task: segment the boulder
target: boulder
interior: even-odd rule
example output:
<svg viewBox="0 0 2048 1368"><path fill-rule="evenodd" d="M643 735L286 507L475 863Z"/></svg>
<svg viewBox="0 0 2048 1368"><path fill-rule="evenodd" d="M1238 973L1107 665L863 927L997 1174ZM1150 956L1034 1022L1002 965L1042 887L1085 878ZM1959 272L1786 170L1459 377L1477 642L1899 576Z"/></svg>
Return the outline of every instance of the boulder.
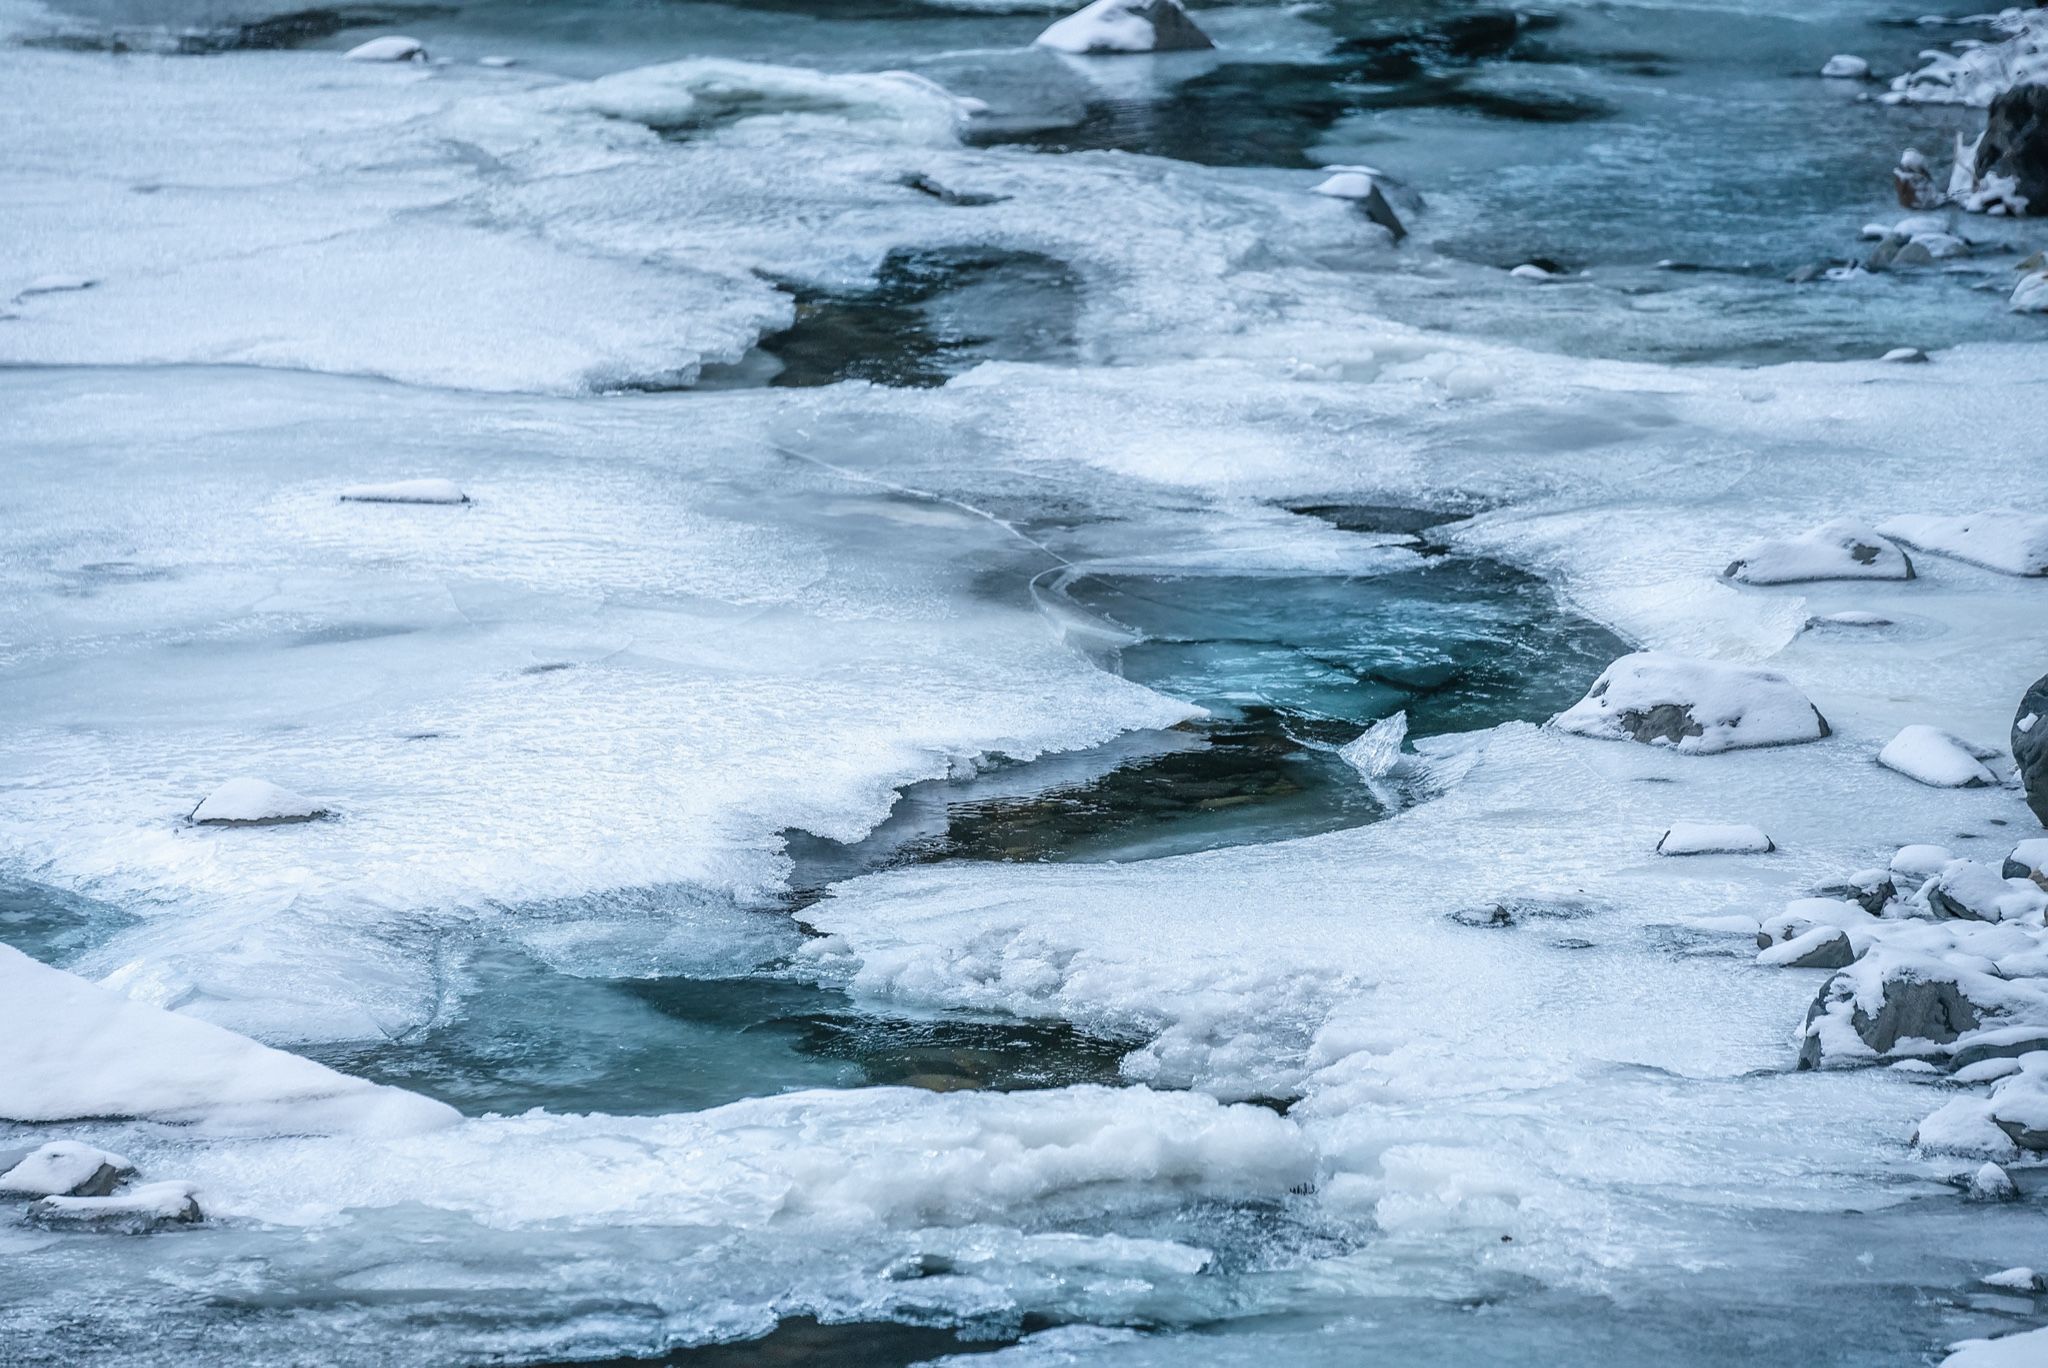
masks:
<svg viewBox="0 0 2048 1368"><path fill-rule="evenodd" d="M111 1233L138 1234L203 1220L191 1183L170 1181L139 1185L113 1196L50 1196L31 1203L26 1214L29 1223L51 1229L87 1230Z"/></svg>
<svg viewBox="0 0 2048 1368"><path fill-rule="evenodd" d="M1873 868L1856 871L1838 882L1815 889L1817 896L1853 903L1871 916L1881 915L1884 909L1897 895L1897 887L1891 874L1887 869Z"/></svg>
<svg viewBox="0 0 2048 1368"><path fill-rule="evenodd" d="M2011 1177L1997 1163L1985 1162L1969 1179L1965 1190L1971 1200L2003 1202L2017 1200L2020 1194Z"/></svg>
<svg viewBox="0 0 2048 1368"><path fill-rule="evenodd" d="M56 1140L33 1150L0 1173L0 1196L15 1197L81 1196L96 1197L108 1195L126 1178L135 1172L134 1166L122 1157L79 1142Z"/></svg>
<svg viewBox="0 0 2048 1368"><path fill-rule="evenodd" d="M427 60L426 50L418 40L400 35L388 35L367 41L342 54L345 60L368 62L423 62Z"/></svg>
<svg viewBox="0 0 2048 1368"><path fill-rule="evenodd" d="M1927 353L1919 348L1909 347L1899 347L1887 351L1879 360L1889 363L1918 364L1928 363L1930 359Z"/></svg>
<svg viewBox="0 0 2048 1368"><path fill-rule="evenodd" d="M312 821L327 815L327 811L314 800L259 779L240 777L224 783L197 806L189 816L194 824L224 826L279 825Z"/></svg>
<svg viewBox="0 0 2048 1368"><path fill-rule="evenodd" d="M1826 61L1820 71L1820 75L1826 78L1862 80L1870 76L1870 63L1864 58L1847 54L1836 54Z"/></svg>
<svg viewBox="0 0 2048 1368"><path fill-rule="evenodd" d="M1383 178L1375 169L1364 167L1333 168L1332 174L1312 188L1312 192L1329 197L1353 201L1369 220L1386 229L1396 243L1407 237L1407 230L1387 195Z"/></svg>
<svg viewBox="0 0 2048 1368"><path fill-rule="evenodd" d="M1891 1054L1903 1041L1949 1044L1985 1023L1985 1012L1965 994L1960 974L1937 961L1907 956L1885 956L1874 953L1831 977L1822 987L1803 1024L1799 1068L1809 1069L1845 1063L1862 1063Z"/></svg>
<svg viewBox="0 0 2048 1368"><path fill-rule="evenodd" d="M2048 313L2048 270L2038 270L2023 275L2016 285L2009 299L2009 309L2014 312L2031 313Z"/></svg>
<svg viewBox="0 0 2048 1368"><path fill-rule="evenodd" d="M1667 856L1683 856L1724 853L1770 853L1776 850L1775 844L1765 832L1752 825L1676 821L1668 828L1656 845L1656 853Z"/></svg>
<svg viewBox="0 0 2048 1368"><path fill-rule="evenodd" d="M1877 763L1924 784L1936 787L1996 787L1999 778L1981 762L1996 755L1996 751L1974 745L1932 726L1915 724L1904 727L1878 754Z"/></svg>
<svg viewBox="0 0 2048 1368"><path fill-rule="evenodd" d="M2048 826L2048 675L2033 683L2024 695L2015 716L2011 737L2011 751L2017 767L2017 774L2026 794L2028 804L2035 816L2044 826Z"/></svg>
<svg viewBox="0 0 2048 1368"><path fill-rule="evenodd" d="M1789 968L1839 970L1853 964L1857 957L1850 938L1846 932L1837 927L1815 927L1796 937L1761 951L1757 962L1769 966Z"/></svg>
<svg viewBox="0 0 2048 1368"><path fill-rule="evenodd" d="M1897 882L1903 880L1902 886L1917 889L1919 885L1943 870L1955 857L1947 847L1930 844L1913 844L1899 848L1890 861L1889 867Z"/></svg>
<svg viewBox="0 0 2048 1368"><path fill-rule="evenodd" d="M1972 172L1979 183L1996 176L2012 183L2002 200L2017 212L2048 213L2048 84L2033 83L2012 86L1994 99L1989 107L1986 131L1978 143Z"/></svg>
<svg viewBox="0 0 2048 1368"><path fill-rule="evenodd" d="M2006 879L2027 879L2048 890L2048 838L2036 838L2018 843L2004 860L2001 872Z"/></svg>
<svg viewBox="0 0 2048 1368"><path fill-rule="evenodd" d="M2026 879L2008 880L1990 863L1963 859L1952 861L1924 891L1929 908L1941 917L1989 922L2015 921L2038 917L2048 906L2048 893Z"/></svg>
<svg viewBox="0 0 2048 1368"><path fill-rule="evenodd" d="M1758 668L1702 661L1656 652L1640 652L1617 659L1604 671L1584 699L1550 721L1557 729L1585 736L1663 746L1688 754L1707 754L1742 748L1796 744L1818 740L1831 734L1826 720L1797 687L1782 674Z"/></svg>
<svg viewBox="0 0 2048 1368"><path fill-rule="evenodd" d="M1099 0L1049 26L1036 40L1037 45L1076 55L1110 55L1211 49L1215 44L1188 16L1179 0Z"/></svg>
<svg viewBox="0 0 2048 1368"><path fill-rule="evenodd" d="M1837 579L1912 580L1916 575L1909 557L1895 543L1854 522L1839 520L1825 523L1795 537L1763 540L1751 546L1725 568L1724 577L1750 584L1769 585Z"/></svg>

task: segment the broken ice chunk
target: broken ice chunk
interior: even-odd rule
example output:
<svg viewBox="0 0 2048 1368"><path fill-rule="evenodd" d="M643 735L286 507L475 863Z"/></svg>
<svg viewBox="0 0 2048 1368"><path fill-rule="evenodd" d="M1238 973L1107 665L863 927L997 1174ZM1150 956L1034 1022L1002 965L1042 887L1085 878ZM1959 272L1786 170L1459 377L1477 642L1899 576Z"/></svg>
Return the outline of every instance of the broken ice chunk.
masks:
<svg viewBox="0 0 2048 1368"><path fill-rule="evenodd" d="M1998 754L1995 750L1976 746L1940 729L1922 723L1904 727L1878 754L1879 763L1919 782L1936 787L1989 787L1998 784L1998 777L1981 762Z"/></svg>
<svg viewBox="0 0 2048 1368"><path fill-rule="evenodd" d="M192 811L189 819L196 824L232 826L259 825L279 825L311 821L327 815L327 810L312 799L257 778L239 776L221 785Z"/></svg>

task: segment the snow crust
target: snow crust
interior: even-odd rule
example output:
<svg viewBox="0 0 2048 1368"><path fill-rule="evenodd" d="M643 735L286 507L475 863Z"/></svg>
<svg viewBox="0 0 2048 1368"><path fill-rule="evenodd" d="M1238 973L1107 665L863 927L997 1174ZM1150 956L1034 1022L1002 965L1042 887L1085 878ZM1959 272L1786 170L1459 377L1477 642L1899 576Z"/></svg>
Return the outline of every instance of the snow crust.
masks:
<svg viewBox="0 0 2048 1368"><path fill-rule="evenodd" d="M1992 511L1966 516L1902 515L1882 524L1879 530L1913 547L1977 564L2008 574L2024 576L2048 576L2048 515L2015 511Z"/></svg>
<svg viewBox="0 0 2048 1368"><path fill-rule="evenodd" d="M0 945L0 1073L8 1082L0 1094L0 1120L50 1122L79 1118L140 1117L221 1132L243 1130L330 1131L361 1135L410 1133L454 1122L454 1110L424 1097L350 1078L310 1061L269 1048L194 1018L128 999Z"/></svg>

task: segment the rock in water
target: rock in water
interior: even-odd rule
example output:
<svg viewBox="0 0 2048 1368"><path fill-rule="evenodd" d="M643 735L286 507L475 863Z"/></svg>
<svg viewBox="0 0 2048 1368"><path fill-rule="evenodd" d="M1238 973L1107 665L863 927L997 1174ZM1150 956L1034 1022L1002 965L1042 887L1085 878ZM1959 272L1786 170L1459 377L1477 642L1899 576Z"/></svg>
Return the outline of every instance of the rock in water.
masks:
<svg viewBox="0 0 2048 1368"><path fill-rule="evenodd" d="M1620 658L1605 670L1584 699L1552 720L1551 726L1580 735L1666 746L1687 754L1706 754L1741 748L1795 744L1818 740L1831 734L1828 723L1802 692L1783 675L1768 670L1708 662L1654 652L1640 652Z"/></svg>
<svg viewBox="0 0 2048 1368"><path fill-rule="evenodd" d="M315 801L260 779L241 777L226 782L200 803L189 816L195 824L230 826L277 825L310 821L326 816L328 812Z"/></svg>
<svg viewBox="0 0 2048 1368"><path fill-rule="evenodd" d="M418 40L400 35L389 35L367 41L343 53L344 60L372 62L403 62L428 60L426 50Z"/></svg>
<svg viewBox="0 0 2048 1368"><path fill-rule="evenodd" d="M1890 1052L1904 1040L1946 1045L1983 1024L1985 1012L1964 992L1963 973L1932 959L1874 953L1824 983L1801 1028L1800 1069L1869 1062Z"/></svg>
<svg viewBox="0 0 2048 1368"><path fill-rule="evenodd" d="M28 1207L27 1219L33 1224L55 1229L80 1229L117 1233L138 1234L176 1225L197 1223L204 1219L190 1182L169 1181L140 1185L114 1196L56 1196L41 1198Z"/></svg>
<svg viewBox="0 0 2048 1368"><path fill-rule="evenodd" d="M466 493L452 481L438 478L423 478L383 483L364 484L344 488L338 496L341 501L422 504L465 504L471 501Z"/></svg>
<svg viewBox="0 0 2048 1368"><path fill-rule="evenodd" d="M1668 856L1681 856L1720 853L1770 853L1776 850L1774 842L1760 828L1745 824L1719 824L1677 820L1658 841L1656 853Z"/></svg>
<svg viewBox="0 0 2048 1368"><path fill-rule="evenodd" d="M1820 75L1827 78L1864 80L1870 73L1870 66L1867 60L1857 56L1845 54L1838 54L1830 57L1821 69Z"/></svg>
<svg viewBox="0 0 2048 1368"><path fill-rule="evenodd" d="M2018 1189L2006 1171L1995 1163L1986 1162L1972 1175L1967 1188L1968 1195L1974 1200L1985 1201L2010 1201L2019 1198Z"/></svg>
<svg viewBox="0 0 2048 1368"><path fill-rule="evenodd" d="M2008 574L2031 577L2048 576L2048 514L2005 510L1991 510L1964 516L1904 515L1881 524L1878 531L1908 546L1984 566Z"/></svg>
<svg viewBox="0 0 2048 1368"><path fill-rule="evenodd" d="M1313 188L1313 193L1356 202L1368 219L1386 229L1397 243L1407 236L1407 230L1383 190L1379 173L1368 168L1339 168Z"/></svg>
<svg viewBox="0 0 2048 1368"><path fill-rule="evenodd" d="M1102 55L1213 49L1214 43L1187 15L1179 0L1099 0L1049 26L1036 40L1037 45L1076 55Z"/></svg>
<svg viewBox="0 0 2048 1368"><path fill-rule="evenodd" d="M1980 184L1995 176L2010 182L2010 189L2002 188L2001 201L2020 213L2048 213L2048 84L2016 84L1996 97L1989 107L1987 129L1977 145L1973 173Z"/></svg>
<svg viewBox="0 0 2048 1368"><path fill-rule="evenodd" d="M1874 531L1844 519L1823 524L1793 538L1764 540L1748 548L1722 572L1725 577L1746 583L1768 585L1835 579L1911 580L1916 576L1910 558L1895 544Z"/></svg>
<svg viewBox="0 0 2048 1368"><path fill-rule="evenodd" d="M2033 683L2025 694L2016 713L2011 738L2011 749L2029 806L2038 820L2048 827L2048 675Z"/></svg>
<svg viewBox="0 0 2048 1368"><path fill-rule="evenodd" d="M1998 868L1984 862L1962 859L1950 862L1923 893L1930 909L1943 918L1989 922L2030 921L2038 925L2044 910L2048 910L2048 894L2028 879L2006 879Z"/></svg>
<svg viewBox="0 0 2048 1368"><path fill-rule="evenodd" d="M1988 787L1997 785L1997 777L1981 762L1997 752L1972 745L1933 726L1917 724L1904 727L1879 753L1877 762L1921 783L1937 787Z"/></svg>
<svg viewBox="0 0 2048 1368"><path fill-rule="evenodd" d="M2003 862L2001 873L2008 879L2028 879L2048 890L2048 839L2037 838L2018 843Z"/></svg>
<svg viewBox="0 0 2048 1368"><path fill-rule="evenodd" d="M134 1166L122 1157L79 1142L57 1141L41 1145L0 1174L0 1195L15 1197L77 1196L96 1197L111 1193L125 1177L134 1174Z"/></svg>

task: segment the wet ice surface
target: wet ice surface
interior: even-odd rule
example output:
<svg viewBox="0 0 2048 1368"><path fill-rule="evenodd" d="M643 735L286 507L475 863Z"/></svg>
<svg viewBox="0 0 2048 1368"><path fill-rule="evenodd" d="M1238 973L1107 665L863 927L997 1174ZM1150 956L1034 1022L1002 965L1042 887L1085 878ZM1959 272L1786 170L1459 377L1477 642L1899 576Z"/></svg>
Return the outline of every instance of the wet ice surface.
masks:
<svg viewBox="0 0 2048 1368"><path fill-rule="evenodd" d="M58 1128L199 1189L204 1225L121 1241L1 1224L0 1338L11 1361L489 1361L908 1362L971 1346L995 1363L1473 1362L1928 1363L1948 1341L2038 1324L2043 1307L1976 1279L2047 1259L2033 1168L2012 1207L1966 1205L1951 1182L1971 1165L1907 1148L1911 1127L1955 1089L1906 1070L1793 1075L1791 1033L1824 975L1755 965L1756 924L1814 886L1922 840L1995 863L2029 818L2011 789L1930 790L1873 762L1907 724L1997 740L2038 661L2039 584L1931 556L1912 583L1728 584L1730 557L1833 518L1968 517L2027 500L2044 370L2035 347L1974 346L1917 367L1791 365L1751 372L1568 359L1809 360L2035 336L1993 293L2028 230L1972 220L2000 244L1961 268L1789 286L1793 268L1855 254L1904 140L1936 153L1965 113L1868 106L1812 73L1835 50L1898 70L1930 39L1865 9L1579 9L1504 35L1443 5L1203 8L1218 53L1089 65L1030 48L1042 5L791 2L756 6L481 5L274 15L231 6L84 5L80 19L9 9L0 67L27 125L0 163L0 226L22 249L0 318L9 483L0 497L0 940L128 995L453 1105L436 1129L363 1138L338 1123L194 1130L110 1117ZM1535 729L1635 645L1785 671L1835 730L1800 749L1695 758ZM1429 199L1403 246L1312 187L1324 162L1379 164ZM246 774L306 795L329 815L299 826L203 829L184 819L222 781ZM1677 820L1758 825L1776 852L1661 860L1657 836ZM469 505L344 503L352 486L449 480ZM399 28L446 65L340 63L341 50ZM1338 749L1400 713L1410 744L1362 773ZM1534 256L1566 268L1544 285L1504 274ZM0 1122L0 1149L52 1133Z"/></svg>

